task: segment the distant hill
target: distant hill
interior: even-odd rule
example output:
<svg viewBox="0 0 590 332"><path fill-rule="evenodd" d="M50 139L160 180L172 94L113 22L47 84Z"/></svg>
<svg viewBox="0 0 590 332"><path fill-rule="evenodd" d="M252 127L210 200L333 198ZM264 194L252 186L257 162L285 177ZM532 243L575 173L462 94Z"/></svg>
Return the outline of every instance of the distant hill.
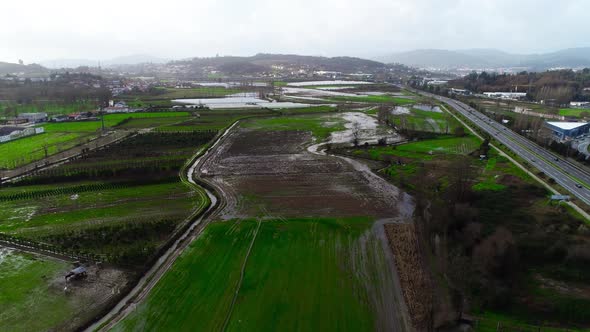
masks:
<svg viewBox="0 0 590 332"><path fill-rule="evenodd" d="M331 57L309 56L286 54L259 54L249 57L242 57L230 56L206 58L196 58L173 62L174 63L190 64L196 67L213 67L225 73L237 73L241 72L248 73L262 72L271 70L271 66L276 65L286 66L290 65L305 66L313 70L338 71L338 72L351 73L362 71L370 71L385 67L385 64L376 61L350 57Z"/></svg>
<svg viewBox="0 0 590 332"><path fill-rule="evenodd" d="M538 71L553 68L569 68L590 67L590 48L573 48L550 53L538 54L514 54L492 49L445 50L429 49L397 53L376 58L379 60L388 63L399 63L411 66L425 68L454 69L467 67L475 69L496 68L521 67L528 70L534 70Z"/></svg>
<svg viewBox="0 0 590 332"><path fill-rule="evenodd" d="M0 75L13 74L19 75L22 74L28 75L37 74L44 75L49 73L49 70L40 65L36 64L24 65L4 62L0 62Z"/></svg>
<svg viewBox="0 0 590 332"><path fill-rule="evenodd" d="M105 60L77 59L57 59L44 61L40 62L43 66L54 69L65 68L76 68L82 66L97 67L99 64L104 67L113 67L123 65L135 65L145 63L165 63L171 60L169 59L161 58L148 55L143 55L135 55L123 56Z"/></svg>

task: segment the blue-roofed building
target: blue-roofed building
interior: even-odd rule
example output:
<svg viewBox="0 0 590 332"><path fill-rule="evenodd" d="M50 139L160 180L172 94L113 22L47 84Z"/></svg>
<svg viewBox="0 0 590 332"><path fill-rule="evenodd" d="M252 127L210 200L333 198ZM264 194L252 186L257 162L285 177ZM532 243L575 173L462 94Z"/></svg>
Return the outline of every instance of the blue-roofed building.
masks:
<svg viewBox="0 0 590 332"><path fill-rule="evenodd" d="M575 138L588 133L590 129L590 123L580 122L546 122L546 126L551 130L552 130L553 134L558 140L563 141Z"/></svg>

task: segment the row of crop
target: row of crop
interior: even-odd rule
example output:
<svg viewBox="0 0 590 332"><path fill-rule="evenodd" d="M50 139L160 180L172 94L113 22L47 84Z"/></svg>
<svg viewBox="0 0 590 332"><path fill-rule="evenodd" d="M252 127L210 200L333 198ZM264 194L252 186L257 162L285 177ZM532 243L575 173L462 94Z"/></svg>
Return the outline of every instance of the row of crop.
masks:
<svg viewBox="0 0 590 332"><path fill-rule="evenodd" d="M26 191L9 194L0 195L0 202L28 199L36 199L53 196L74 194L86 192L110 190L126 188L134 186L145 185L145 183L136 181L127 181L125 182L110 182L89 184L67 187L59 187L50 189Z"/></svg>
<svg viewBox="0 0 590 332"><path fill-rule="evenodd" d="M73 228L54 229L51 234L40 235L34 238L42 242L47 243L64 250L75 251L82 250L100 255L105 261L116 264L130 266L140 266L153 256L158 246L169 237L177 226L179 221L171 219L158 219L149 221L142 220L128 221L123 223L107 224L100 224L92 227L72 229Z"/></svg>
<svg viewBox="0 0 590 332"><path fill-rule="evenodd" d="M212 139L217 134L218 130L194 130L196 131L184 132L180 134L164 132L152 132L140 134L119 144L119 146L132 146L148 144L153 144L173 146L184 145L190 146L196 143L204 143Z"/></svg>
<svg viewBox="0 0 590 332"><path fill-rule="evenodd" d="M16 185L45 184L76 181L107 180L110 181L117 179L127 181L134 179L145 178L144 183L151 183L152 179L156 180L172 178L179 179L176 175L181 166L177 163L155 162L147 163L134 163L127 166L123 165L119 167L111 167L102 169L89 167L88 168L66 169L51 169L33 173L19 181Z"/></svg>
<svg viewBox="0 0 590 332"><path fill-rule="evenodd" d="M28 239L3 233L0 233L0 241L9 244L51 255L56 255L68 257L75 260L94 262L103 261L106 257L98 253L93 253L83 250L80 248L66 248L51 244Z"/></svg>

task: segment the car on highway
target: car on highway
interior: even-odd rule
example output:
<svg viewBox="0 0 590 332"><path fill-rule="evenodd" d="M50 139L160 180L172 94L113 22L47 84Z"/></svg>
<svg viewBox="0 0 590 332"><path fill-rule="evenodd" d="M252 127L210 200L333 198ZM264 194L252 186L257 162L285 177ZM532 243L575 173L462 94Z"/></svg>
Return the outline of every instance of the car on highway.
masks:
<svg viewBox="0 0 590 332"><path fill-rule="evenodd" d="M577 183L574 185L578 188L582 188L583 186L581 184Z"/></svg>

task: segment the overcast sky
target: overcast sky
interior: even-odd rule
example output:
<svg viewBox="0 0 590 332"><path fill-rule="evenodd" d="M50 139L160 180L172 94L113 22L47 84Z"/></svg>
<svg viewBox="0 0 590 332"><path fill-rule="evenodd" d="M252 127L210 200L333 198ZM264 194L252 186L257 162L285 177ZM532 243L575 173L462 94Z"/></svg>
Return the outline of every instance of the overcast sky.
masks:
<svg viewBox="0 0 590 332"><path fill-rule="evenodd" d="M572 47L590 46L590 25L587 21L590 10L590 0L316 0L105 0L95 1L73 0L3 0L0 6L0 61L15 62L19 59L29 62L67 58L105 59L132 54L146 54L169 58L184 58L194 56L235 55L250 55L261 52L270 53L290 53L332 56L340 55L365 56L379 55L420 48L464 49L469 48L496 48L514 52L540 52Z"/></svg>

